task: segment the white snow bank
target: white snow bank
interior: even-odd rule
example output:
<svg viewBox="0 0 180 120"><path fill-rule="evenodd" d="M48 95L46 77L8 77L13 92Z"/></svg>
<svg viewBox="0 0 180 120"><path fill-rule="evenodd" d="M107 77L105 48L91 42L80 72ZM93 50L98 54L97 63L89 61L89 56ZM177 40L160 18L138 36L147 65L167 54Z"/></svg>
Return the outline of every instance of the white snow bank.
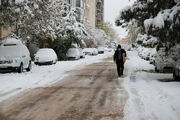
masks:
<svg viewBox="0 0 180 120"><path fill-rule="evenodd" d="M173 78L172 74L162 74L142 72L136 72L133 70L140 69L144 69L149 70L153 68L155 68L146 61L139 58L135 51L128 53L129 57L127 61L126 65L128 69L129 70L128 75L125 79L124 85L129 94L129 98L126 104L124 112L125 116L124 120L179 120L180 118L180 103L179 105L180 97L180 82L173 81L172 78Z"/></svg>
<svg viewBox="0 0 180 120"><path fill-rule="evenodd" d="M4 74L0 73L0 101L2 101L8 99L8 98L17 94L25 90L31 89L33 88L40 87L49 86L57 82L60 82L64 77L68 75L66 72L67 71L80 69L86 65L96 62L99 62L104 58L112 56L113 53L109 53L111 52L95 56L87 56L85 57L87 58L76 61L61 61L56 63L58 64L47 66L39 66L33 65L32 71L30 72L25 72L21 74L17 73L6 73Z"/></svg>

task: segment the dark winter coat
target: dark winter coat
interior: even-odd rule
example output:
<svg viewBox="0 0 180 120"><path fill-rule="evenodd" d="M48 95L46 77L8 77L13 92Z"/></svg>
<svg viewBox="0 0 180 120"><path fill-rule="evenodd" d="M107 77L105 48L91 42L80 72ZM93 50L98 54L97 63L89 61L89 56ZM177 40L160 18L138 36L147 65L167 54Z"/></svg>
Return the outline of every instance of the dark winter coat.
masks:
<svg viewBox="0 0 180 120"><path fill-rule="evenodd" d="M124 53L126 58L126 51L123 49L121 49L121 57L122 59L120 60L118 60L118 56L119 50L116 50L114 56L114 61L116 62L120 61L119 62L125 63L123 61L123 52Z"/></svg>

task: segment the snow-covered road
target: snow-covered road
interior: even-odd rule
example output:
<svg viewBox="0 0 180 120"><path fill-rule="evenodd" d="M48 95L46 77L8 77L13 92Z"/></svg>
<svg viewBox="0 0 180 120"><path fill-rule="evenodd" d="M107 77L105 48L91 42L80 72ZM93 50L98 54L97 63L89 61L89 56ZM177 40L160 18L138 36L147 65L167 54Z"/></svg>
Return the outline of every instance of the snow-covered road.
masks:
<svg viewBox="0 0 180 120"><path fill-rule="evenodd" d="M129 58L128 62L127 60L126 66L129 70L128 75L125 79L124 85L127 90L129 94L129 98L125 107L124 114L125 112L125 120L180 120L180 102L179 104L180 98L180 82L176 81L173 81L173 77L172 74L160 74L158 73L142 72L146 70L146 71L154 69L154 66L149 64L150 63L146 61L139 58L136 52L128 52Z"/></svg>
<svg viewBox="0 0 180 120"><path fill-rule="evenodd" d="M139 58L136 51L128 51L128 57L127 61L125 65L125 73L124 77L119 79L123 85L122 86L128 93L128 97L124 110L124 120L180 120L180 103L179 105L180 97L180 81L173 81L173 77L172 74L167 74L153 73L154 66L149 64L149 62ZM38 66L34 65L31 72L25 72L21 74L17 73L12 73L0 74L0 101L6 100L6 99L23 91L38 87L50 86L54 83L59 82L66 76L72 73L66 71L74 70L78 70L92 63L96 62L100 62L104 58L112 56L113 53L106 53L106 54L95 56L88 56L84 59L77 61L65 61L59 62L55 65L49 66ZM121 102L121 92L119 97Z"/></svg>
<svg viewBox="0 0 180 120"><path fill-rule="evenodd" d="M79 60L75 61L61 61L56 63L58 64L47 66L38 66L33 64L33 67L31 72L25 72L20 74L18 73L3 73L5 74L0 73L0 102L7 99L12 96L16 95L26 90L38 87L42 87L51 85L57 82L60 82L63 78L69 74L67 71L79 69L89 64L90 64L101 61L103 59L107 57L109 57L113 55L113 53L109 52L108 52L104 54L100 54L96 56L86 56L86 58L84 59Z"/></svg>

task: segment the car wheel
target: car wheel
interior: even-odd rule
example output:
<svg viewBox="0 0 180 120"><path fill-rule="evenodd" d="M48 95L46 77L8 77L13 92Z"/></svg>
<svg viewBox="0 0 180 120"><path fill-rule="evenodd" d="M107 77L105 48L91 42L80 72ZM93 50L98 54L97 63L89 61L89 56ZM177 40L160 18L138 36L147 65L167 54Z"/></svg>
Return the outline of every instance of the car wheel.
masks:
<svg viewBox="0 0 180 120"><path fill-rule="evenodd" d="M57 62L57 60L55 60L54 64L58 63Z"/></svg>
<svg viewBox="0 0 180 120"><path fill-rule="evenodd" d="M51 61L50 64L51 66L53 63L53 61Z"/></svg>
<svg viewBox="0 0 180 120"><path fill-rule="evenodd" d="M28 72L31 71L32 65L30 60L29 63L29 64L27 69L26 69Z"/></svg>
<svg viewBox="0 0 180 120"><path fill-rule="evenodd" d="M18 69L18 73L22 73L23 71L23 64L21 63L19 68Z"/></svg>

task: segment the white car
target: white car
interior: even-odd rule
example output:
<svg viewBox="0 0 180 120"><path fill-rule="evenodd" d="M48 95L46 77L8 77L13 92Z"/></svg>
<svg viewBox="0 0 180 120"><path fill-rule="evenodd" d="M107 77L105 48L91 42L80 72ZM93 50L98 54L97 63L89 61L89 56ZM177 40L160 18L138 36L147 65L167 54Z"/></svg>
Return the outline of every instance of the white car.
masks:
<svg viewBox="0 0 180 120"><path fill-rule="evenodd" d="M68 59L76 60L80 59L81 55L79 49L77 48L70 48L67 52L66 56L67 56Z"/></svg>
<svg viewBox="0 0 180 120"><path fill-rule="evenodd" d="M172 48L171 51L170 49L168 55L166 55L165 48L161 48L158 52L157 54L157 58L155 60L155 71L160 72L167 72L172 73L173 71L174 66L176 62L176 59L177 61L180 57L180 54L176 54L175 54L177 50L177 53L179 52L178 49L174 48L176 49Z"/></svg>
<svg viewBox="0 0 180 120"><path fill-rule="evenodd" d="M31 69L31 61L30 54L28 49L21 41L21 40L13 38L8 38L4 40L3 40L0 46L0 70L3 71L10 71L8 70L15 71L19 71L17 72L22 73L25 68L28 71L32 70Z"/></svg>
<svg viewBox="0 0 180 120"><path fill-rule="evenodd" d="M95 48L84 48L83 51L84 54L87 55L98 55L98 50Z"/></svg>
<svg viewBox="0 0 180 120"><path fill-rule="evenodd" d="M108 52L112 52L115 51L111 48L106 47L105 46L104 51Z"/></svg>
<svg viewBox="0 0 180 120"><path fill-rule="evenodd" d="M155 66L155 71L158 72L169 72L169 73L173 72L173 69L175 61L171 58L165 57L160 57L162 58L158 57L156 58L159 60L156 61Z"/></svg>
<svg viewBox="0 0 180 120"><path fill-rule="evenodd" d="M98 49L98 53L100 54L104 54L105 49L104 48L103 46L100 46L96 49Z"/></svg>
<svg viewBox="0 0 180 120"><path fill-rule="evenodd" d="M78 48L78 49L80 53L80 58L85 58L85 54L83 53L83 49L82 48Z"/></svg>
<svg viewBox="0 0 180 120"><path fill-rule="evenodd" d="M47 64L48 65L56 64L58 59L57 60L57 56L54 50L50 48L41 48L43 49L39 49L35 55L35 58L34 63L37 65L43 65Z"/></svg>

